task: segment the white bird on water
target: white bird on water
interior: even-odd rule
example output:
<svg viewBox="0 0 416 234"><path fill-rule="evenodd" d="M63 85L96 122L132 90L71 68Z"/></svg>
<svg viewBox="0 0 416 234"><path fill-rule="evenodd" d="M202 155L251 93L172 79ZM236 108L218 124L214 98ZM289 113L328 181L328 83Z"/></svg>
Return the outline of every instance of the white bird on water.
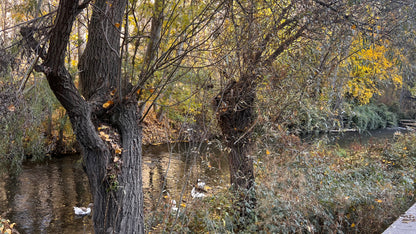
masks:
<svg viewBox="0 0 416 234"><path fill-rule="evenodd" d="M74 209L75 215L82 216L89 215L91 213L91 209L93 206L93 204L91 203L87 206L89 207L74 207Z"/></svg>

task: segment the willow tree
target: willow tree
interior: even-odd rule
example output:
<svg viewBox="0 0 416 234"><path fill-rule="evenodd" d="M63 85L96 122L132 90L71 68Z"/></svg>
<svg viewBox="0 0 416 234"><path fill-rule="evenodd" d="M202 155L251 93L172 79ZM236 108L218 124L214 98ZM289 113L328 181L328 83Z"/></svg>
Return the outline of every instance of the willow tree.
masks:
<svg viewBox="0 0 416 234"><path fill-rule="evenodd" d="M49 43L45 46L40 46L33 36L37 29L30 27L23 27L21 32L27 43L38 55L43 62L35 66L36 70L44 73L53 92L67 112L78 141L81 146L84 166L90 183L94 205L93 213L94 229L96 233L144 233L143 195L142 186L142 131L140 125L143 118L142 114L147 100L142 100L141 90L153 79L155 73L163 70L166 76L160 80L155 94L162 92L167 83L172 81L175 73L188 53L198 50L211 37L204 30L211 20L215 20L220 13L221 1L208 1L197 4L192 1L174 1L156 0L152 3L144 2L146 7L137 7L138 1L116 0L97 0L92 2L92 14L88 27L88 42L79 62L80 90L76 87L70 74L65 66L65 53L76 16L91 3L87 0L82 3L78 0L60 0L53 27L50 32ZM138 74L137 77L130 77L122 73L122 61L128 61L130 51L127 46L132 42L135 44L133 61L140 61L140 71L132 74ZM148 18L137 19L135 10L151 9ZM131 27L135 29L132 35L128 34ZM186 17L187 21L178 21ZM135 23L132 27L128 23Z"/></svg>
<svg viewBox="0 0 416 234"><path fill-rule="evenodd" d="M217 118L229 150L230 172L231 183L238 197L237 202L242 217L249 217L250 210L256 203L254 187L255 179L253 165L253 157L250 156L253 146L252 132L256 123L256 97L258 85L266 80L267 76L278 76L278 67L276 63L281 55L312 40L321 40L340 32L344 33L345 37L351 36L353 30L361 30L369 35L373 35L377 25L384 25L389 22L388 17L377 17L381 12L392 11L394 7L388 8L387 6L394 3L387 1L385 5L379 1L361 1L360 4L349 1L334 1L306 0L284 1L273 0L269 1L261 1L249 0L247 1L229 1L228 7L230 11L221 39L224 46L221 53L216 53L224 57L222 66L218 66L219 74L228 83L215 98L214 105L217 112ZM399 15L391 14L392 18ZM276 81L282 77L276 77Z"/></svg>

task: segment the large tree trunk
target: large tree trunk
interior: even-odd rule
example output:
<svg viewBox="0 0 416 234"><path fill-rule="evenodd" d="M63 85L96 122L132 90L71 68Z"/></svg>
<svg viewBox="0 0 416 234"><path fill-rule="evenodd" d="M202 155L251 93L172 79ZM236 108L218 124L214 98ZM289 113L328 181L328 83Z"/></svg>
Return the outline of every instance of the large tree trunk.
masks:
<svg viewBox="0 0 416 234"><path fill-rule="evenodd" d="M93 12L88 27L88 39L86 47L79 62L81 94L88 100L98 97L93 95L105 94L109 89L117 88L118 81L121 77L120 32L120 27L127 1L123 0L116 1L116 0L109 1L105 0L98 0L94 2Z"/></svg>
<svg viewBox="0 0 416 234"><path fill-rule="evenodd" d="M247 210L253 208L256 204L254 185L254 178L253 160L249 155L253 146L252 131L255 123L256 115L254 105L256 94L255 90L256 88L256 76L253 74L244 75L237 81L231 81L227 87L215 98L215 102L217 110L217 118L227 145L229 149L230 181L232 188L236 193L237 199L234 206L239 210L240 218L249 218L250 214Z"/></svg>
<svg viewBox="0 0 416 234"><path fill-rule="evenodd" d="M142 164L141 153L142 134L139 125L140 116L136 100L125 98L112 97L110 93L112 89L116 88L117 80L120 76L120 58L118 52L120 48L118 28L113 25L120 24L126 1L109 1L101 0L95 1L93 19L90 25L89 41L82 62L81 78L86 99L80 95L64 65L65 52L75 17L79 13L80 9L78 0L61 0L50 40L49 49L44 63L36 69L45 73L51 88L58 99L67 111L75 133L82 149L85 168L88 176L94 201L93 217L95 233L144 233L142 180L141 169ZM104 107L103 103L112 98L114 104L109 107ZM113 24L106 28L102 27L109 24Z"/></svg>

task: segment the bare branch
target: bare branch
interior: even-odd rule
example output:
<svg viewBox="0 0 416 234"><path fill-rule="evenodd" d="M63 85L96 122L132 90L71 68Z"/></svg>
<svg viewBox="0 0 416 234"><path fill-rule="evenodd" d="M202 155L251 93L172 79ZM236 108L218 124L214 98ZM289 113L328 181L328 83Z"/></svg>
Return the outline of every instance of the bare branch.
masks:
<svg viewBox="0 0 416 234"><path fill-rule="evenodd" d="M84 2L79 5L78 6L78 11L81 11L87 7L91 1L92 0L85 0Z"/></svg>
<svg viewBox="0 0 416 234"><path fill-rule="evenodd" d="M280 44L280 46L276 49L274 51L265 61L265 64L270 64L282 53L287 49L287 47L291 45L292 43L303 35L303 33L307 27L306 23L305 25L298 29L298 31L293 35Z"/></svg>
<svg viewBox="0 0 416 234"><path fill-rule="evenodd" d="M35 28L31 27L22 27L20 30L20 32L26 42L26 45L44 60L46 59L46 53L43 48L37 40L33 37L35 30Z"/></svg>

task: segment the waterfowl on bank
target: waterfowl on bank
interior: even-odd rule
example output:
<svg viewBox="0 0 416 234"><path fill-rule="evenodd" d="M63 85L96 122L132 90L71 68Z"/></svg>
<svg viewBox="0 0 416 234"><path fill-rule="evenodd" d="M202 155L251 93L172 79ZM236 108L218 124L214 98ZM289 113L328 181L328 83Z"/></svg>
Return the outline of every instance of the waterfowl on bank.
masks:
<svg viewBox="0 0 416 234"><path fill-rule="evenodd" d="M205 182L204 182L199 179L198 179L196 184L191 191L191 194L192 198L202 198L206 196L207 191L205 189Z"/></svg>
<svg viewBox="0 0 416 234"><path fill-rule="evenodd" d="M178 207L176 205L176 200L171 200L171 210L174 212L178 211Z"/></svg>
<svg viewBox="0 0 416 234"><path fill-rule="evenodd" d="M164 201L171 209L172 213L174 213L179 210L177 206L175 205L177 205L176 200L172 199L171 201L171 197L170 194L167 190L163 190L162 192Z"/></svg>
<svg viewBox="0 0 416 234"><path fill-rule="evenodd" d="M74 209L75 215L82 216L89 215L91 213L91 209L93 206L93 204L91 203L87 206L89 207L74 207Z"/></svg>

